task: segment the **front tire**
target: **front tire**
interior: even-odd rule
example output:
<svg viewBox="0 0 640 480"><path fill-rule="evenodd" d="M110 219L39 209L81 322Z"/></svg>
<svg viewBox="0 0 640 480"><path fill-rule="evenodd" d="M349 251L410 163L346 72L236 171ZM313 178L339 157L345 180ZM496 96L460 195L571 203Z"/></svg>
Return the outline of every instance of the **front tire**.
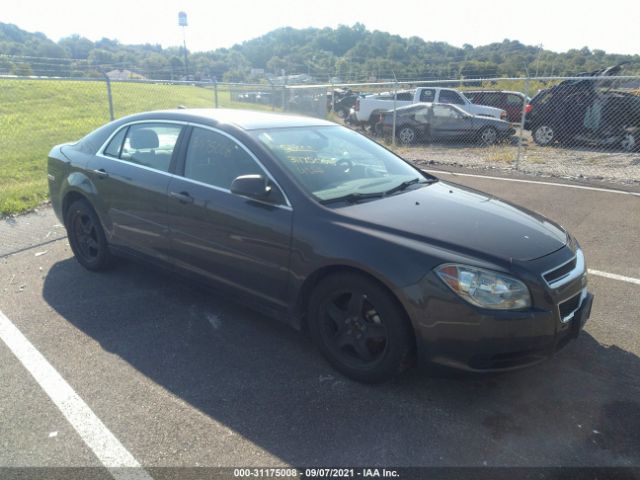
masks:
<svg viewBox="0 0 640 480"><path fill-rule="evenodd" d="M110 268L114 262L114 257L110 252L106 238L97 214L86 200L78 200L71 204L66 213L65 222L70 246L78 262L87 269L93 271L98 271Z"/></svg>
<svg viewBox="0 0 640 480"><path fill-rule="evenodd" d="M535 128L532 133L533 138L536 143L541 146L549 146L557 139L555 130L551 126L543 124Z"/></svg>
<svg viewBox="0 0 640 480"><path fill-rule="evenodd" d="M489 146L493 145L497 142L498 138L498 131L493 127L489 126L482 129L480 132L478 137L481 144L485 146Z"/></svg>
<svg viewBox="0 0 640 480"><path fill-rule="evenodd" d="M393 296L375 281L357 273L333 274L320 282L313 291L309 306L309 328L313 341L331 365L346 376L359 382L372 383L386 381L398 375L412 364L414 347L412 330L405 313Z"/></svg>

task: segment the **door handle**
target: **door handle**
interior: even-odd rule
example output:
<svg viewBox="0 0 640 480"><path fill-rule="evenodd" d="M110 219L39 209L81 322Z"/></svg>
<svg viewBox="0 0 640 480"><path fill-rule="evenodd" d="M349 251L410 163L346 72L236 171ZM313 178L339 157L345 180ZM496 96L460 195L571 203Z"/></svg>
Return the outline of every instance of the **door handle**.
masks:
<svg viewBox="0 0 640 480"><path fill-rule="evenodd" d="M109 175L106 171L106 170L102 168L100 169L93 170L93 171L97 176L100 179L104 179L109 177Z"/></svg>
<svg viewBox="0 0 640 480"><path fill-rule="evenodd" d="M180 203L186 204L190 203L194 203L194 199L188 192L184 191L182 192L170 192L169 195L172 198L174 198L180 201Z"/></svg>

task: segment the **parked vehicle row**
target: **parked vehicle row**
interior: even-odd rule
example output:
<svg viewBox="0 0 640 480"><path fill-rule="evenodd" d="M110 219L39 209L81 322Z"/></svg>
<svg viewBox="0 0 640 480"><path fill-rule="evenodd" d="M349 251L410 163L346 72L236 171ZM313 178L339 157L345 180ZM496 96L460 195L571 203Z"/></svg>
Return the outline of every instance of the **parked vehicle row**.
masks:
<svg viewBox="0 0 640 480"><path fill-rule="evenodd" d="M354 108L356 120L360 123L367 123L373 126L378 122L380 113L393 108L397 108L417 103L438 103L456 105L469 114L500 119L507 119L507 113L502 109L489 106L476 104L467 98L463 92L448 88L432 87L421 87L414 90L402 91L397 93L391 92L369 95L357 99Z"/></svg>
<svg viewBox="0 0 640 480"><path fill-rule="evenodd" d="M422 87L411 90L370 94L350 92L336 103L336 111L345 122L371 128L374 134L391 135L394 107L396 111L396 134L402 144L442 139L476 140L484 144L492 144L516 132L507 123L519 124L524 120L523 127L531 132L534 142L542 147L557 144L565 146L586 146L621 149L628 152L640 150L640 94L612 87L611 77L620 73L624 63L601 70L579 74L576 77L602 77L596 80L579 78L564 81L555 86L541 90L531 99L521 92L502 90L459 90L437 87ZM498 123L484 122L481 118L494 118ZM345 109L352 105L349 115ZM445 103L452 108L444 108Z"/></svg>

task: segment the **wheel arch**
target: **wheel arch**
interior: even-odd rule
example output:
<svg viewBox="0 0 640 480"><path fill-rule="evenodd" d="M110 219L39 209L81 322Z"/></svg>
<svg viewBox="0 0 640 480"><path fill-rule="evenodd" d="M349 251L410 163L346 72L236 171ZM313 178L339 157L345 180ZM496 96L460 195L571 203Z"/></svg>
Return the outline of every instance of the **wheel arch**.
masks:
<svg viewBox="0 0 640 480"><path fill-rule="evenodd" d="M298 292L295 304L295 316L297 320L299 328L304 331L307 331L307 326L308 316L307 312L312 293L315 286L324 279L331 275L343 273L352 273L360 275L373 281L384 289L398 306L402 312L406 320L411 327L412 340L415 348L416 340L414 328L409 316L407 309L396 293L393 290L389 284L379 277L365 270L351 265L341 264L325 265L319 268L307 277Z"/></svg>
<svg viewBox="0 0 640 480"><path fill-rule="evenodd" d="M84 200L91 205L91 203L85 193L77 190L68 190L65 194L62 200L62 206L61 210L63 221L66 222L66 218L69 207L76 201L80 200Z"/></svg>

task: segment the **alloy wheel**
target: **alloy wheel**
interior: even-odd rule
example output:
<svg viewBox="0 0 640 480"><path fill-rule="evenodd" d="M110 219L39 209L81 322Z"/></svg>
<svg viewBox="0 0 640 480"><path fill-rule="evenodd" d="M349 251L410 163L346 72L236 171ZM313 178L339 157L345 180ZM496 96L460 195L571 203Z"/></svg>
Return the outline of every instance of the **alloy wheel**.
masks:
<svg viewBox="0 0 640 480"><path fill-rule="evenodd" d="M357 368L369 367L375 364L383 357L388 345L387 330L382 319L370 299L362 291L348 291L336 293L324 303L321 313L321 333L327 346L347 365Z"/></svg>
<svg viewBox="0 0 640 480"><path fill-rule="evenodd" d="M406 127L401 129L398 135L400 142L407 145L413 143L415 139L415 131L410 128Z"/></svg>
<svg viewBox="0 0 640 480"><path fill-rule="evenodd" d="M88 261L93 261L99 256L100 252L97 229L91 217L85 213L79 212L74 216L72 226L77 246L81 255Z"/></svg>
<svg viewBox="0 0 640 480"><path fill-rule="evenodd" d="M623 137L621 142L621 146L624 151L629 152L633 151L636 146L636 141L634 135L630 133L626 133Z"/></svg>
<svg viewBox="0 0 640 480"><path fill-rule="evenodd" d="M553 141L554 137L554 132L552 128L546 125L542 125L536 129L534 134L534 138L539 145L549 145Z"/></svg>
<svg viewBox="0 0 640 480"><path fill-rule="evenodd" d="M489 128L484 129L481 134L481 140L484 145L492 145L496 142L497 138L497 131L493 128L489 127Z"/></svg>

